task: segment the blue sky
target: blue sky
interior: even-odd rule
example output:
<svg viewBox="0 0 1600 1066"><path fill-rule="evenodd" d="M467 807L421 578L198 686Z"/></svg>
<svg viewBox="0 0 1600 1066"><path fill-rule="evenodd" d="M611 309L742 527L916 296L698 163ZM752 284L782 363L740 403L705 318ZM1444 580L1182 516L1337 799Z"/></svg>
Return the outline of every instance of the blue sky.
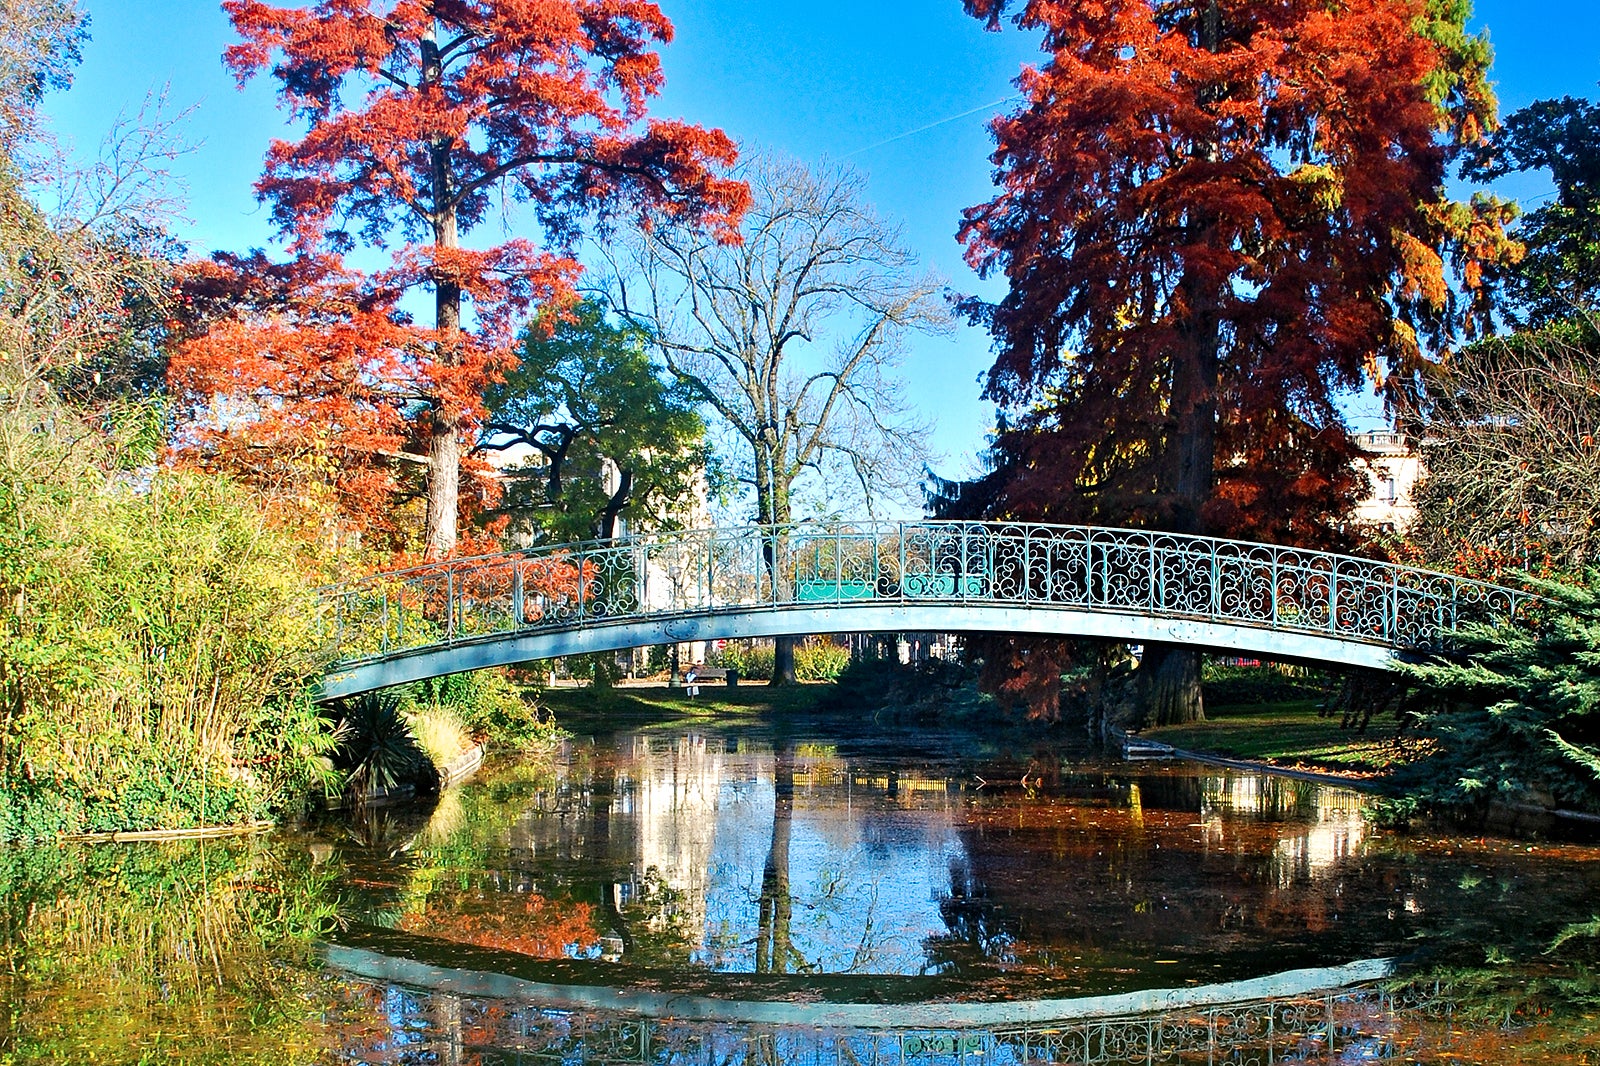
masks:
<svg viewBox="0 0 1600 1066"><path fill-rule="evenodd" d="M879 211L903 225L907 242L960 292L997 293L967 270L953 236L962 209L990 197L989 141L984 122L1012 92L1011 79L1037 53L1020 33L991 34L961 12L960 0L658 0L677 28L677 39L664 53L668 86L654 112L721 127L751 146L778 150L811 162L825 158L853 163L868 176L869 193ZM147 92L166 86L174 107L193 107L189 135L199 146L175 168L188 187L187 240L196 252L270 245L272 232L250 189L269 138L288 132L263 80L239 93L220 64L231 31L214 0L84 0L94 24L75 89L52 98L48 107L59 131L88 151L120 111L136 109ZM1495 79L1505 112L1548 95L1596 96L1600 76L1600 5L1587 0L1476 0L1477 23L1488 28L1496 51ZM979 400L977 378L990 362L988 337L964 326L953 337L916 340L906 363L907 394L936 423L942 473L965 473L992 423L992 409ZM1530 199L1550 191L1548 178L1532 175L1505 184L1506 193ZM1372 424L1376 413L1358 404L1362 424Z"/></svg>

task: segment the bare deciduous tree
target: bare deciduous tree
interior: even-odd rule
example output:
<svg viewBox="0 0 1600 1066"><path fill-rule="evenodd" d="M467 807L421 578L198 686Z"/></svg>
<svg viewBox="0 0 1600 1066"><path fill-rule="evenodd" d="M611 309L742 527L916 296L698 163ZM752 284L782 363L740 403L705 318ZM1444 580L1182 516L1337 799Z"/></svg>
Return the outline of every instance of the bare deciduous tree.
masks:
<svg viewBox="0 0 1600 1066"><path fill-rule="evenodd" d="M911 486L925 461L927 428L908 407L897 371L908 333L945 330L949 323L941 279L920 271L896 229L877 217L863 199L863 179L846 168L812 171L793 161L758 156L741 169L754 197L737 246L718 241L716 235L687 227L661 227L632 234L606 247L613 268L611 297L620 314L652 335L670 372L690 387L744 446L740 476L753 488L759 521L784 523L794 518L796 484L807 471L847 471L870 505L883 494Z"/></svg>
<svg viewBox="0 0 1600 1066"><path fill-rule="evenodd" d="M786 523L794 519L797 483L809 472L820 474L819 487L853 481L870 510L882 495L909 488L920 477L927 455L927 426L909 409L898 370L907 334L946 330L950 321L940 278L920 271L896 228L881 220L864 201L862 178L845 167L813 171L794 161L757 156L741 169L754 197L737 245L719 241L715 234L686 226L661 226L633 233L605 246L612 268L611 298L619 314L651 335L668 369L713 411L739 445L736 470L754 492L756 515L761 522ZM774 682L792 678L792 647L780 641Z"/></svg>
<svg viewBox="0 0 1600 1066"><path fill-rule="evenodd" d="M1600 562L1600 361L1593 324L1570 324L1480 343L1453 357L1430 387L1426 403L1423 454L1428 474L1415 493L1419 515L1410 535L1427 557L1440 564L1500 561L1499 565L1522 566L1546 561L1573 568Z"/></svg>
<svg viewBox="0 0 1600 1066"><path fill-rule="evenodd" d="M52 135L38 108L47 90L68 87L87 34L87 18L75 0L0 0L0 368L4 377L0 402L12 402L52 387L81 402L110 402L159 387L164 363L160 348L164 321L170 314L170 275L181 250L168 234L180 208L181 190L168 171L169 162L188 149L179 132L188 112L170 113L163 94L150 94L141 109L118 117L92 160L82 163Z"/></svg>

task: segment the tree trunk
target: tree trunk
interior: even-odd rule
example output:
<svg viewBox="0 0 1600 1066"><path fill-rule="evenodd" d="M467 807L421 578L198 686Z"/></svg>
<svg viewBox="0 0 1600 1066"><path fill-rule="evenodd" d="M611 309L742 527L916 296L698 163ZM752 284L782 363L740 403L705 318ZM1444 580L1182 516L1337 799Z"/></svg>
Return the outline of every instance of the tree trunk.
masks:
<svg viewBox="0 0 1600 1066"><path fill-rule="evenodd" d="M1141 680L1141 698L1146 724L1157 726L1204 721L1201 679L1201 654L1187 647L1162 644L1146 645L1138 673Z"/></svg>
<svg viewBox="0 0 1600 1066"><path fill-rule="evenodd" d="M795 660L795 651L799 638L784 636L775 638L773 674L769 684L778 686L797 683Z"/></svg>
<svg viewBox="0 0 1600 1066"><path fill-rule="evenodd" d="M427 559L441 559L450 556L456 548L461 442L459 421L442 418L436 409L429 444L429 459L425 545Z"/></svg>
<svg viewBox="0 0 1600 1066"><path fill-rule="evenodd" d="M454 553L457 541L460 467L462 449L460 412L447 408L439 398L434 399L430 430L426 501L425 550L428 559L446 558ZM459 247L458 222L453 196L449 140L436 140L431 147L434 244L437 249L453 249ZM460 361L461 289L454 283L436 282L436 327L439 335L435 357L441 367L455 367ZM437 81L442 75L436 42L423 42L423 83Z"/></svg>
<svg viewBox="0 0 1600 1066"><path fill-rule="evenodd" d="M792 514L788 486L775 471L775 457L770 441L756 447L756 482L758 513L760 522L782 525L792 520ZM768 685L781 686L796 683L795 652L797 638L780 636L775 639L773 674ZM775 537L766 541L766 561L775 591L781 597L785 591L782 586L785 576L780 539Z"/></svg>

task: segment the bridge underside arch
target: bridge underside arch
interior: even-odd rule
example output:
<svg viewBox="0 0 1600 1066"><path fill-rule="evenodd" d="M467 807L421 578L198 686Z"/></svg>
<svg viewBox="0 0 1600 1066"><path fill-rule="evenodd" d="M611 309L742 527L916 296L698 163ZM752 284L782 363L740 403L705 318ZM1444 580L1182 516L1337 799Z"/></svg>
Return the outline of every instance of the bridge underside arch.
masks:
<svg viewBox="0 0 1600 1066"><path fill-rule="evenodd" d="M1374 669L1391 669L1398 657L1392 646L1315 633L1201 619L1189 619L1110 611L995 604L904 604L866 603L741 609L630 618L613 622L590 620L580 626L498 634L341 666L327 676L316 698L322 703L386 687L452 674L568 656L682 642L859 632L987 632L1088 638L1130 643L1171 643L1223 654Z"/></svg>

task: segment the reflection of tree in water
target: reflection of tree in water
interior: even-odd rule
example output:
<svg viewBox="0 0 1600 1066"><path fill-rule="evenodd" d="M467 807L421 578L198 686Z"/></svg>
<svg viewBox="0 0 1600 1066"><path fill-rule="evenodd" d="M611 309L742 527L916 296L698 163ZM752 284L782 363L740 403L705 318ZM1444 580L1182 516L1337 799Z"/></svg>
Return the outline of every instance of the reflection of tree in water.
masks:
<svg viewBox="0 0 1600 1066"><path fill-rule="evenodd" d="M790 890L790 867L789 854L792 828L794 793L794 745L786 742L777 749L774 765L774 807L770 846L764 868L759 901L757 938L755 948L755 973L778 973L797 972L809 967L805 959L794 947L791 935L793 901Z"/></svg>
<svg viewBox="0 0 1600 1066"><path fill-rule="evenodd" d="M1006 914L990 896L987 887L974 877L964 859L949 866L950 892L939 899L939 914L949 931L946 935L928 938L925 942L929 971L935 973L960 972L975 959L1007 964L1018 962L1015 949L1021 929L1019 920Z"/></svg>

